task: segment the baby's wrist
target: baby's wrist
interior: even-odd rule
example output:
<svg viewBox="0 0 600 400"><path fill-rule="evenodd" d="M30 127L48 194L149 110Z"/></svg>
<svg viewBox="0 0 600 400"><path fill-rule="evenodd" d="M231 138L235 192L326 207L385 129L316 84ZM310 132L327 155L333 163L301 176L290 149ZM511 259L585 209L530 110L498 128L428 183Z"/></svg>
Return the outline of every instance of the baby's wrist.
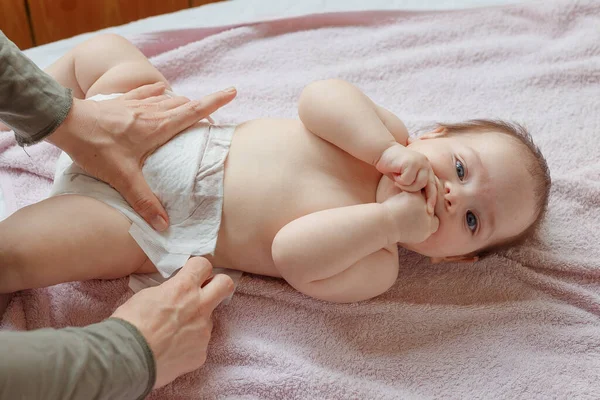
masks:
<svg viewBox="0 0 600 400"><path fill-rule="evenodd" d="M387 243L387 245L395 244L402 241L401 238L401 233L398 228L398 224L395 220L394 214L390 208L384 203L379 203L380 209L380 222L382 227L383 225Z"/></svg>
<svg viewBox="0 0 600 400"><path fill-rule="evenodd" d="M390 171L387 171L388 167L389 161L394 158L394 152L398 152L398 145L402 150L406 147L395 141L389 143L387 147L382 151L379 157L374 164L375 168L383 174L386 174ZM386 154L389 152L390 154Z"/></svg>

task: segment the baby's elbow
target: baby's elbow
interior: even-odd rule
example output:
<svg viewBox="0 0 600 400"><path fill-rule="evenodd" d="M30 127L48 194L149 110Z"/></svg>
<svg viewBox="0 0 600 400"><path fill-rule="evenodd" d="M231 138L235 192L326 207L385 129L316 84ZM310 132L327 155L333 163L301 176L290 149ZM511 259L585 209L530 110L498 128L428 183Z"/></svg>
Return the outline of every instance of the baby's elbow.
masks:
<svg viewBox="0 0 600 400"><path fill-rule="evenodd" d="M354 288L345 287L334 281L328 280L305 283L301 283L287 282L300 292L311 297L324 301L343 304L348 303L352 303L364 301L372 299L386 292L393 284L393 282L379 287L370 287L367 285Z"/></svg>
<svg viewBox="0 0 600 400"><path fill-rule="evenodd" d="M327 80L321 80L310 83L304 88L300 96L298 107L299 116L302 121L309 122L320 116L324 116L323 111L327 110L328 107L335 105L335 101L332 100L344 85L348 85L347 82L337 79L329 79Z"/></svg>
<svg viewBox="0 0 600 400"><path fill-rule="evenodd" d="M330 94L334 93L343 87L349 85L348 82L344 81L340 79L327 79L325 80L320 80L312 82L306 86L303 90L300 98L302 103L306 103L311 104L319 101L319 100L327 98Z"/></svg>
<svg viewBox="0 0 600 400"><path fill-rule="evenodd" d="M279 265L285 262L284 254L284 250L282 240L279 234L275 236L275 237L272 243L271 250L271 254L274 265L279 271Z"/></svg>
<svg viewBox="0 0 600 400"><path fill-rule="evenodd" d="M318 112L321 107L320 103L321 99L320 93L322 92L320 83L321 81L314 82L306 86L301 93L298 105L298 111L299 117L304 124L308 126L319 116Z"/></svg>

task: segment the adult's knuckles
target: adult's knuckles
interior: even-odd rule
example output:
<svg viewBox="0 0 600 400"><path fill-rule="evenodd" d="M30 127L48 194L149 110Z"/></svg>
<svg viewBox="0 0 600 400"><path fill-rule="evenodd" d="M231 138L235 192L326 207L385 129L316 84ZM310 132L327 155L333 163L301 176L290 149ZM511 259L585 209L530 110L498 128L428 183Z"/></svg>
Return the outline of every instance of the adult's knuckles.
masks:
<svg viewBox="0 0 600 400"><path fill-rule="evenodd" d="M185 278L180 281L193 284L195 288L199 288L202 283L204 283L204 277L209 276L212 272L212 265L204 258L197 257L187 263L191 263L191 265L188 265L185 270Z"/></svg>
<svg viewBox="0 0 600 400"><path fill-rule="evenodd" d="M194 281L189 280L185 279L179 279L176 286L177 290L178 293L182 295L192 292L194 292L199 288L198 284Z"/></svg>
<svg viewBox="0 0 600 400"><path fill-rule="evenodd" d="M140 193L134 193L132 196L133 199L132 206L136 212L143 215L155 209L156 205L154 200L147 197Z"/></svg>

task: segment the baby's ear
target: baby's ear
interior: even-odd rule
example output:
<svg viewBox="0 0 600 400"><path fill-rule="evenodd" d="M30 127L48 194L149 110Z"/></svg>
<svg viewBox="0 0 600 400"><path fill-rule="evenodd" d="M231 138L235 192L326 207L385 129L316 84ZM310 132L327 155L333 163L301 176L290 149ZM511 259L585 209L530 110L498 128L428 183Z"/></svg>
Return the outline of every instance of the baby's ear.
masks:
<svg viewBox="0 0 600 400"><path fill-rule="evenodd" d="M473 263L479 260L479 257L475 255L464 255L460 256L440 257L430 257L430 261L432 264L436 264L444 262L453 263Z"/></svg>
<svg viewBox="0 0 600 400"><path fill-rule="evenodd" d="M414 138L413 141L415 140L426 139L433 139L442 137L446 135L447 133L447 129L443 127L439 126L434 130L429 132L427 132L421 135L417 138Z"/></svg>

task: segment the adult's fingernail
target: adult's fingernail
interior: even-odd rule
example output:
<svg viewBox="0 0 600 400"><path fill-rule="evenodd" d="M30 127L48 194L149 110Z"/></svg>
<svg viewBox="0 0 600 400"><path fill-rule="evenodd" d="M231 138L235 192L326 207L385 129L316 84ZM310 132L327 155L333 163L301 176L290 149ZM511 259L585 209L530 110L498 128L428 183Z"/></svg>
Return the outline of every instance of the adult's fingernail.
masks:
<svg viewBox="0 0 600 400"><path fill-rule="evenodd" d="M232 93L236 92L236 88L232 86L233 87L226 88L228 89L223 90L223 92L228 93Z"/></svg>
<svg viewBox="0 0 600 400"><path fill-rule="evenodd" d="M152 220L152 225L155 230L161 232L167 229L168 225L166 221L162 216L158 215L156 215Z"/></svg>

